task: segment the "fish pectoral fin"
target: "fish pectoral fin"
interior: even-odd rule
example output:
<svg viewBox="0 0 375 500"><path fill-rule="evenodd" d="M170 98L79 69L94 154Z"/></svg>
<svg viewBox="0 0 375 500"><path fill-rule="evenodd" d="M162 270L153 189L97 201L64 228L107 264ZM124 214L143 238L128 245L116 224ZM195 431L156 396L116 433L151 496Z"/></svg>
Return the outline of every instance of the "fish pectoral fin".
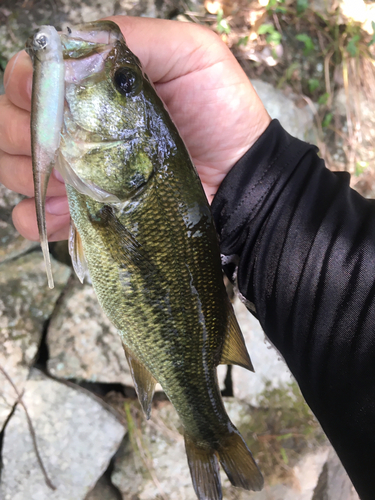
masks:
<svg viewBox="0 0 375 500"><path fill-rule="evenodd" d="M145 366L131 353L127 347L123 344L124 351L129 365L135 388L138 398L147 420L151 417L151 408L155 387L157 381Z"/></svg>
<svg viewBox="0 0 375 500"><path fill-rule="evenodd" d="M236 365L240 366L254 372L254 369L247 350L243 336L235 316L232 307L229 316L228 326L225 338L219 364Z"/></svg>
<svg viewBox="0 0 375 500"><path fill-rule="evenodd" d="M69 238L68 247L69 245L69 252L74 270L81 283L83 283L85 277L88 271L87 263L85 257L81 238L72 219L71 219L70 223Z"/></svg>
<svg viewBox="0 0 375 500"><path fill-rule="evenodd" d="M198 446L185 434L185 445L193 486L199 500L222 500L222 493L218 459L214 450L202 448Z"/></svg>
<svg viewBox="0 0 375 500"><path fill-rule="evenodd" d="M248 490L259 491L263 488L264 480L262 475L249 449L239 432L234 428L227 438L225 444L218 449L219 460L228 478L233 485Z"/></svg>
<svg viewBox="0 0 375 500"><path fill-rule="evenodd" d="M105 205L95 216L90 222L94 225L101 225L107 236L106 241L108 246L108 250L116 262L127 267L130 265L135 266L147 274L150 279L151 274L155 274L155 269L147 254L142 246L133 235L117 218L112 207Z"/></svg>

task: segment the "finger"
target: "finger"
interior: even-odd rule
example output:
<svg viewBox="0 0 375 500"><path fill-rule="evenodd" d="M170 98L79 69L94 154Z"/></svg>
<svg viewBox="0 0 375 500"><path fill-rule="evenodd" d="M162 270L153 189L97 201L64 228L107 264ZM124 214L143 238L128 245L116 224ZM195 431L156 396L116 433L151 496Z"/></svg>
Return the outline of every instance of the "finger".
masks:
<svg viewBox="0 0 375 500"><path fill-rule="evenodd" d="M25 51L21 51L11 58L6 67L4 75L4 83L5 93L8 99L16 106L25 110L30 111L31 107L32 71L32 65L30 57L26 53Z"/></svg>
<svg viewBox="0 0 375 500"><path fill-rule="evenodd" d="M212 64L217 60L221 60L225 57L230 57L230 51L217 35L207 28L194 24L167 20L146 18L137 18L129 16L114 16L107 18L118 24L123 33L128 46L140 59L147 74L154 83L169 81Z"/></svg>
<svg viewBox="0 0 375 500"><path fill-rule="evenodd" d="M7 152L5 153L31 156L30 120L30 113L16 106L4 95L0 95L0 150Z"/></svg>
<svg viewBox="0 0 375 500"><path fill-rule="evenodd" d="M0 183L2 184L11 190L30 197L34 196L34 190L31 157L25 156L10 155L1 151L0 152ZM53 171L48 184L47 196L63 196L65 193L65 184L63 183L55 177L55 171Z"/></svg>
<svg viewBox="0 0 375 500"><path fill-rule="evenodd" d="M23 200L14 208L12 214L13 222L18 232L26 238L33 241L39 241L39 236L36 217L35 202L33 198ZM47 234L56 236L57 235L65 234L64 231L68 234L70 219L70 215L69 213L62 215L53 215L46 212L46 216Z"/></svg>
<svg viewBox="0 0 375 500"><path fill-rule="evenodd" d="M69 225L66 225L55 233L48 237L49 242L59 241L63 240L67 240L69 237Z"/></svg>

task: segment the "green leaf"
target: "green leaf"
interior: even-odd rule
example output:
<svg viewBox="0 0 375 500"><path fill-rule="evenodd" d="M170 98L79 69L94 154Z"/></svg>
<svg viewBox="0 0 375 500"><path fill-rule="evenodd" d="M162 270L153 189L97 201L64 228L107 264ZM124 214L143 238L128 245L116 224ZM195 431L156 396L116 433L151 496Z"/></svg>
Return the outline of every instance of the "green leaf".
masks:
<svg viewBox="0 0 375 500"><path fill-rule="evenodd" d="M355 176L358 176L364 172L369 165L368 162L364 161L358 161L356 162L355 171Z"/></svg>
<svg viewBox="0 0 375 500"><path fill-rule="evenodd" d="M373 21L372 20L371 24L373 31L374 32L371 40L368 44L368 48L369 47L373 44L375 43L375 22Z"/></svg>
<svg viewBox="0 0 375 500"><path fill-rule="evenodd" d="M329 93L325 93L321 95L318 100L318 104L323 105L325 105L327 102L329 97Z"/></svg>
<svg viewBox="0 0 375 500"><path fill-rule="evenodd" d="M237 46L242 46L240 45L246 46L248 42L249 38L248 34L247 36L246 36L239 38L238 43L237 41Z"/></svg>
<svg viewBox="0 0 375 500"><path fill-rule="evenodd" d="M304 12L309 6L309 0L297 0L297 13L300 14Z"/></svg>
<svg viewBox="0 0 375 500"><path fill-rule="evenodd" d="M276 440L279 441L283 440L284 439L291 439L289 438L293 437L293 433L286 433L288 434L284 434L276 437Z"/></svg>
<svg viewBox="0 0 375 500"><path fill-rule="evenodd" d="M221 9L220 8L217 14L217 18L216 31L221 34L223 33L228 34L231 32L231 29L226 19L223 19L223 10Z"/></svg>
<svg viewBox="0 0 375 500"><path fill-rule="evenodd" d="M266 42L273 45L279 45L281 42L281 38L282 38L281 34L277 31L272 32L274 33L269 34L266 38Z"/></svg>
<svg viewBox="0 0 375 500"><path fill-rule="evenodd" d="M273 25L271 24L262 24L258 29L258 34L265 34L270 33L268 34L275 32L275 29Z"/></svg>
<svg viewBox="0 0 375 500"><path fill-rule="evenodd" d="M320 84L320 81L318 79L312 78L308 80L309 91L312 93L319 88Z"/></svg>
<svg viewBox="0 0 375 500"><path fill-rule="evenodd" d="M299 41L303 42L305 46L303 53L306 55L310 54L314 49L314 44L310 36L305 33L297 34L295 38Z"/></svg>
<svg viewBox="0 0 375 500"><path fill-rule="evenodd" d="M285 450L282 446L280 449L280 452L283 460L285 464L288 464L289 461Z"/></svg>
<svg viewBox="0 0 375 500"><path fill-rule="evenodd" d="M327 128L330 124L332 120L333 116L333 114L331 113L327 113L324 118L322 122L322 126L323 128Z"/></svg>
<svg viewBox="0 0 375 500"><path fill-rule="evenodd" d="M285 0L269 0L268 6L267 7L269 8L276 7L281 4L284 4L285 2Z"/></svg>
<svg viewBox="0 0 375 500"><path fill-rule="evenodd" d="M349 41L347 46L346 49L349 54L353 57L355 57L357 54L358 56L358 42L360 39L361 38L360 35L354 35Z"/></svg>

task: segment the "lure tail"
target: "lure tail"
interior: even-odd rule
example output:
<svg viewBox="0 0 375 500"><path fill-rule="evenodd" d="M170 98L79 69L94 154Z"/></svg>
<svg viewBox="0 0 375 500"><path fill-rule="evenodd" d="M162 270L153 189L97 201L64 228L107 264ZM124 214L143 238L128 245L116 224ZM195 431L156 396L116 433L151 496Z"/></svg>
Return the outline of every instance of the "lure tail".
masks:
<svg viewBox="0 0 375 500"><path fill-rule="evenodd" d="M193 485L196 493L199 500L222 500L222 493L219 469L219 461L230 481L234 486L249 490L260 491L263 487L264 482L263 477L256 464L249 449L238 431L234 428L224 441L224 444L220 445L216 451L210 448L203 448L194 443L188 436L185 436L185 444Z"/></svg>

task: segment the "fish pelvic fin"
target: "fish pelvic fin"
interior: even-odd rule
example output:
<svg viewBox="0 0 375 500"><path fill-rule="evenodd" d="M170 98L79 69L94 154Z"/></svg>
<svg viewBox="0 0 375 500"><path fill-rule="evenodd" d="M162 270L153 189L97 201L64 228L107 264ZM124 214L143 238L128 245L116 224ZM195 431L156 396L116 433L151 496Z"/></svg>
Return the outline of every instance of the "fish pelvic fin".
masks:
<svg viewBox="0 0 375 500"><path fill-rule="evenodd" d="M156 380L150 372L130 351L123 343L123 346L133 380L136 392L143 411L147 420L150 419L152 401L155 389Z"/></svg>
<svg viewBox="0 0 375 500"><path fill-rule="evenodd" d="M264 480L262 475L250 451L238 430L234 428L230 433L223 446L218 449L219 460L229 480L234 486L249 490L259 491L263 488Z"/></svg>
<svg viewBox="0 0 375 500"><path fill-rule="evenodd" d="M81 283L83 283L85 277L88 273L88 268L84 253L81 237L80 236L72 219L71 219L70 223L69 238L68 247L69 245L69 252L74 270Z"/></svg>
<svg viewBox="0 0 375 500"><path fill-rule="evenodd" d="M231 304L229 302L228 321L228 325L225 337L221 355L219 364L237 365L254 372L254 369L247 350L243 336L233 311Z"/></svg>
<svg viewBox="0 0 375 500"><path fill-rule="evenodd" d="M185 433L185 445L193 486L196 494L199 500L222 500L222 493L218 459L214 450L204 448L197 446Z"/></svg>

